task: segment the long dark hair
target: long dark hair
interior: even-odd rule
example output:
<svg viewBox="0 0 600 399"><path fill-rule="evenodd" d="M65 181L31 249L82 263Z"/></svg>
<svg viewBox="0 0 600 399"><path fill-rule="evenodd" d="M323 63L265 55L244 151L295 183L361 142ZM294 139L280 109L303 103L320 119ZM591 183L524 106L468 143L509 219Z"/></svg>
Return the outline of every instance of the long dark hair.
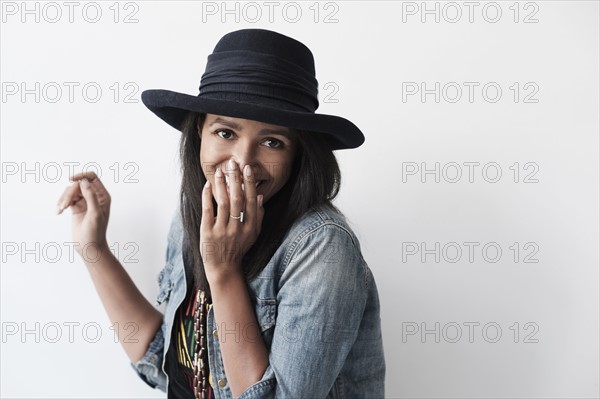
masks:
<svg viewBox="0 0 600 399"><path fill-rule="evenodd" d="M297 143L291 173L285 185L264 205L265 211L261 231L255 243L243 257L242 262L245 278L249 281L258 275L267 264L281 243L285 235L296 220L313 207L324 205L335 211L340 212L332 202L339 192L341 181L341 173L335 156L324 135L296 130ZM182 125L182 134L180 144L180 155L182 178L180 194L180 209L184 232L188 245L183 246L184 256L193 268L193 280L195 287L204 290L210 298L210 288L207 282L199 246L202 211L202 189L207 179L202 170L199 157L201 141L198 126L203 126L205 114L189 112ZM217 210L217 205L213 197L213 209Z"/></svg>

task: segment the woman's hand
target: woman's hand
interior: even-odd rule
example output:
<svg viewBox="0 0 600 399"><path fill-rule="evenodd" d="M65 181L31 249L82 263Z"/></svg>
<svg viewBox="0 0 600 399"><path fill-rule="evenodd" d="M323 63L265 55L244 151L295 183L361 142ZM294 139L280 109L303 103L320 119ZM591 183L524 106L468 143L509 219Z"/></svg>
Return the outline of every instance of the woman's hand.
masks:
<svg viewBox="0 0 600 399"><path fill-rule="evenodd" d="M57 211L59 215L66 208L71 207L72 213L72 232L76 250L84 260L97 261L99 255L98 251L105 251L109 249L106 238L106 234L109 217L110 203L110 195L94 172L87 172L77 174L71 177L72 185L65 189L57 204Z"/></svg>
<svg viewBox="0 0 600 399"><path fill-rule="evenodd" d="M243 176L238 164L230 159L228 169L228 186L223 172L219 167L215 174L215 188L208 181L203 190L202 197L202 220L200 230L200 249L205 268L206 277L210 285L226 281L228 276L242 273L242 258L255 242L260 233L265 209L262 206L262 194L257 197L255 183L255 179L250 166L246 165ZM213 191L218 208L215 218L212 201ZM243 211L243 222L230 216L239 217Z"/></svg>

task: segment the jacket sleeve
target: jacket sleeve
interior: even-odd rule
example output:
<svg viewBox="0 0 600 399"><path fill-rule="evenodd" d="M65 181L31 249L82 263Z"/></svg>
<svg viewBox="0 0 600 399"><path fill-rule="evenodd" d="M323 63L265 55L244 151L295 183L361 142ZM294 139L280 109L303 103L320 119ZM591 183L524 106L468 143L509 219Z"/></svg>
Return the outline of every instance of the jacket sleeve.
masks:
<svg viewBox="0 0 600 399"><path fill-rule="evenodd" d="M131 365L141 379L147 383L150 387L159 389L166 393L167 376L162 369L162 365L164 357L164 352L166 329L166 324L163 316L162 322L142 359L135 363L130 362ZM168 237L168 243L166 253L166 263L159 274L158 279L159 291L156 303L160 304L163 294L164 285L168 285L169 274L170 261L174 256L176 252L177 235L181 227L179 212L178 208L174 214L171 222Z"/></svg>
<svg viewBox="0 0 600 399"><path fill-rule="evenodd" d="M166 393L166 375L162 370L162 362L164 355L164 338L165 324L164 319L161 325L150 344L148 349L144 356L136 363L130 362L131 365L141 379L147 383L150 387L159 389Z"/></svg>
<svg viewBox="0 0 600 399"><path fill-rule="evenodd" d="M353 235L343 227L336 224L324 224L298 237L291 245L285 256L285 268L282 274L277 295L277 318L269 358L269 364L262 378L242 393L239 399L278 398L325 398L333 386L357 337L368 294L367 286L371 283L365 262Z"/></svg>

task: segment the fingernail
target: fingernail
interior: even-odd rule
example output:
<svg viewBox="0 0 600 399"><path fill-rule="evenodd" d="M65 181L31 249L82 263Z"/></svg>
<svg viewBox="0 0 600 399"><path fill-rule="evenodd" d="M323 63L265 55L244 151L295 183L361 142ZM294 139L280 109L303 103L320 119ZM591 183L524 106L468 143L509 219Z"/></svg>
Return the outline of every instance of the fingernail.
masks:
<svg viewBox="0 0 600 399"><path fill-rule="evenodd" d="M226 184L229 185L229 179L227 175L225 175Z"/></svg>
<svg viewBox="0 0 600 399"><path fill-rule="evenodd" d="M81 180L81 184L84 188L88 188L89 186L89 181L87 179L83 179Z"/></svg>
<svg viewBox="0 0 600 399"><path fill-rule="evenodd" d="M228 163L229 169L233 171L235 170L236 166L235 161L232 159L230 159Z"/></svg>
<svg viewBox="0 0 600 399"><path fill-rule="evenodd" d="M204 186L204 188L209 188L210 186L210 182L211 181L207 180Z"/></svg>
<svg viewBox="0 0 600 399"><path fill-rule="evenodd" d="M223 173L221 169L220 168L219 166L216 171L216 176L218 177L222 177L223 175Z"/></svg>
<svg viewBox="0 0 600 399"><path fill-rule="evenodd" d="M263 205L263 194L260 194L258 197L258 203L261 208Z"/></svg>
<svg viewBox="0 0 600 399"><path fill-rule="evenodd" d="M245 176L250 177L252 174L251 167L248 165L247 164L244 168L244 172Z"/></svg>
<svg viewBox="0 0 600 399"><path fill-rule="evenodd" d="M63 213L61 212L65 209L67 208L68 202L69 201L65 200L56 206L57 214Z"/></svg>

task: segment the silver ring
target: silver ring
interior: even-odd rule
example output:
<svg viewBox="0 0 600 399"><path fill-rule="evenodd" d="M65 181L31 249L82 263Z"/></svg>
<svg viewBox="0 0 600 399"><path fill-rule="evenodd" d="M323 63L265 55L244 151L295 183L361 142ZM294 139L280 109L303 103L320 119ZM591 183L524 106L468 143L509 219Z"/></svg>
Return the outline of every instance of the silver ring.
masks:
<svg viewBox="0 0 600 399"><path fill-rule="evenodd" d="M240 213L240 216L235 217L235 216L230 215L230 218L237 219L239 219L240 223L243 223L244 217L244 213L242 210Z"/></svg>

